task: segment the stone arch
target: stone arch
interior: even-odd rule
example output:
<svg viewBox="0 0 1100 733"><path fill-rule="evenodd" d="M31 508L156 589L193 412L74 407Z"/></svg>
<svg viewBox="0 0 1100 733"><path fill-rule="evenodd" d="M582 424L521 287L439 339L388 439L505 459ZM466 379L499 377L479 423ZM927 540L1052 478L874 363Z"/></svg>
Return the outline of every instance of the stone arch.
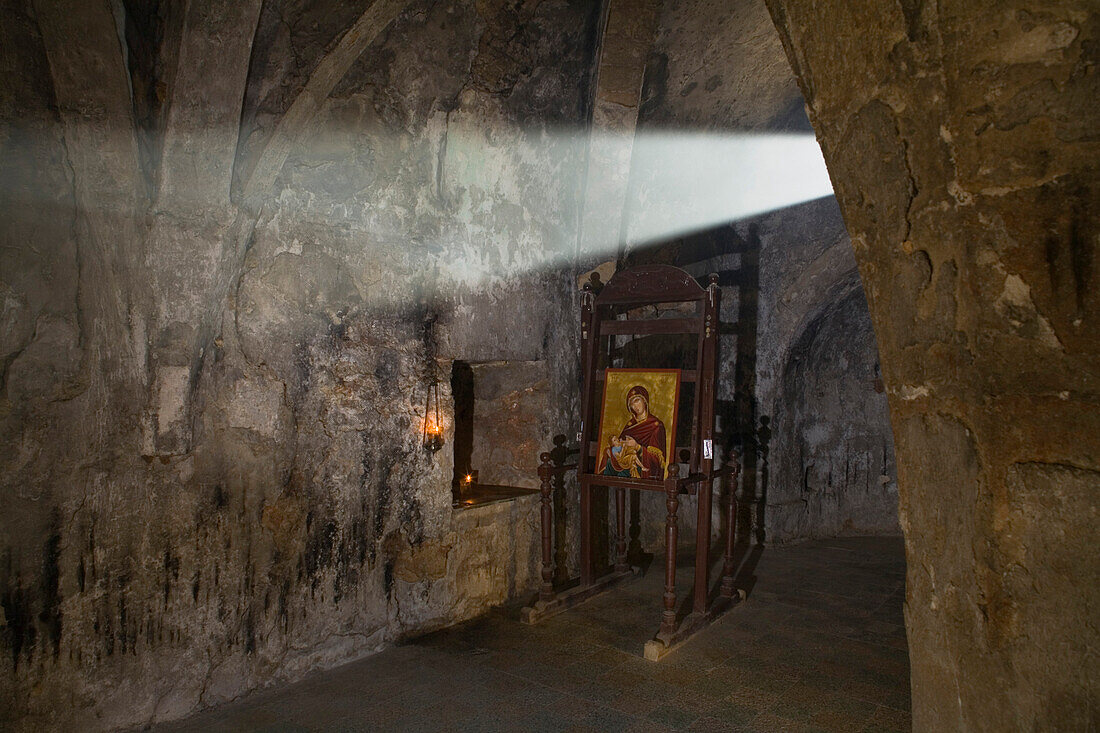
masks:
<svg viewBox="0 0 1100 733"><path fill-rule="evenodd" d="M1081 527L1079 515L1095 516L1100 476L1100 419L1097 404L1097 221L1082 214L1100 201L1096 142L1086 131L1100 124L1094 84L1100 14L1083 2L1062 2L1036 11L1022 3L896 4L766 0L804 94L852 240L876 331L897 445L902 521L909 563L906 620L911 651L914 728L965 730L1084 727L1099 690L1087 671L1096 665L1097 630L1084 617L1098 602L1097 524ZM1076 589L1064 605L1046 602L1042 591L1068 582Z"/></svg>

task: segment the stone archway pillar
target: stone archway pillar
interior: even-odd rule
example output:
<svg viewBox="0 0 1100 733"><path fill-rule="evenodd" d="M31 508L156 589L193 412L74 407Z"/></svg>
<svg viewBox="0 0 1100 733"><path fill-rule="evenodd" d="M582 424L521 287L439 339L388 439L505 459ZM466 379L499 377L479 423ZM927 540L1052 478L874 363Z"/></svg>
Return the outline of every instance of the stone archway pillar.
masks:
<svg viewBox="0 0 1100 733"><path fill-rule="evenodd" d="M809 107L855 250L878 338L895 435L908 568L906 620L911 656L914 728L920 730L1086 729L1100 699L1100 625L1095 621L1100 602L1100 298L1100 74L1100 10L1090 2L959 1L767 0Z"/></svg>
<svg viewBox="0 0 1100 733"><path fill-rule="evenodd" d="M586 263L619 254L623 244L622 225L646 63L656 34L661 0L610 0L605 7L606 16L602 25L595 82L592 98L592 114L578 246L579 257Z"/></svg>

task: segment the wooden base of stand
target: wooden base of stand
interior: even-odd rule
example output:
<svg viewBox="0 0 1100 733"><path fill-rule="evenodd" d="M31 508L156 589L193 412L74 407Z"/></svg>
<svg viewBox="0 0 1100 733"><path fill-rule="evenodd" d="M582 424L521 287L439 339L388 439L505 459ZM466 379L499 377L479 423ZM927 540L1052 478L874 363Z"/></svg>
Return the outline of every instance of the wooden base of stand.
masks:
<svg viewBox="0 0 1100 733"><path fill-rule="evenodd" d="M615 571L596 580L589 586L580 586L558 593L549 601L538 600L531 605L521 609L520 620L526 624L533 624L563 612L582 603L587 600L628 580L638 577L632 570L628 569L624 571Z"/></svg>
<svg viewBox="0 0 1100 733"><path fill-rule="evenodd" d="M645 643L643 654L645 659L651 661L658 661L688 640L695 634L715 621L727 611L745 599L744 591L738 589L734 598L720 597L714 602L706 613L693 613L687 616L675 631L671 634L666 635L659 632L654 638Z"/></svg>

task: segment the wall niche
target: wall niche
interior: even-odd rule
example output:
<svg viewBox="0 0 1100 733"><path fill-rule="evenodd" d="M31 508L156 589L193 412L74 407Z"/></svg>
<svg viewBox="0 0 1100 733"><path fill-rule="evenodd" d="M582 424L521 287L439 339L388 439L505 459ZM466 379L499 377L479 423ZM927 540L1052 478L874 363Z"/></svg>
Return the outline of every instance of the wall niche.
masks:
<svg viewBox="0 0 1100 733"><path fill-rule="evenodd" d="M547 436L552 433L547 417L550 413L550 383L547 364L541 360L521 360L476 362L454 360L451 372L451 391L454 402L454 472L452 482L453 503L457 507L467 507L529 494L538 487L537 469L540 452L546 450ZM468 479L476 475L476 482Z"/></svg>

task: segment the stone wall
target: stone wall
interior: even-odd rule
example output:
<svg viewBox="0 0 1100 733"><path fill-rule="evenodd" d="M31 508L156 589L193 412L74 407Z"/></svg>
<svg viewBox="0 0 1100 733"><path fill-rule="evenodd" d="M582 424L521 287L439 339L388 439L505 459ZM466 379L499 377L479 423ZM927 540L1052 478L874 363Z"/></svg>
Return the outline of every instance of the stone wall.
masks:
<svg viewBox="0 0 1100 733"><path fill-rule="evenodd" d="M585 3L379 2L366 6L335 2L134 3L48 2L0 4L4 80L0 83L3 329L0 392L0 648L0 727L105 729L163 720L371 652L396 639L469 617L527 590L533 581L534 503L530 499L453 514L451 506L451 440L435 455L420 446L427 384L437 372L449 431L449 361L515 360L537 365L545 394L537 419L548 435L569 429L577 378L571 297L583 144L552 131L583 126L597 16Z"/></svg>
<svg viewBox="0 0 1100 733"><path fill-rule="evenodd" d="M480 483L512 487L539 488L537 470L542 452L551 450L553 433L547 417L551 412L548 368L543 361L527 362L492 362L473 365L475 394L472 468L479 470Z"/></svg>
<svg viewBox="0 0 1100 733"><path fill-rule="evenodd" d="M419 445L426 388L437 373L445 406L449 362L540 364L538 430L576 434L575 258L587 268L615 254L584 249L583 223L595 221L628 242L617 263L670 262L722 277L725 321L738 325L723 337L721 436L745 448L744 531L781 540L832 532L890 532L892 467L874 343L898 446L898 482L909 563L907 623L912 652L915 726L928 730L1086 728L1096 704L1097 605L1098 359L1096 70L1100 15L1081 0L944 3L767 0L801 97L759 1L623 2L603 20L595 2L379 0L365 7L331 0L224 0L205 3L0 0L0 296L0 648L0 722L6 727L103 729L162 720L361 655L398 638L465 618L528 588L533 577L534 503L529 499L454 515L450 506L451 444L431 455ZM664 215L632 134L678 128L721 137L766 131L808 135L805 100L838 196L650 241L622 224ZM567 511L557 539L563 567L574 567L575 525ZM590 117L621 146L593 150L582 131ZM601 22L611 29L597 66L594 43ZM529 447L506 459L519 475Z"/></svg>
<svg viewBox="0 0 1100 733"><path fill-rule="evenodd" d="M912 673L915 730L1085 730L1096 723L1099 580L1097 498L1100 488L1100 330L1100 239L1095 212L1100 203L1097 86L1100 16L1094 3L1067 0L1040 4L1019 0L954 3L767 0L810 109L856 253L878 341L897 448L898 479L908 562L906 617Z"/></svg>
<svg viewBox="0 0 1100 733"><path fill-rule="evenodd" d="M780 540L795 537L898 534L898 499L892 437L883 427L889 420L877 356L877 348L862 290L857 287L824 307L815 322L809 324L792 347L782 378L782 399L777 400L774 414L760 432L771 431L771 422L786 429L772 432L762 482L768 486L767 522L769 539Z"/></svg>

